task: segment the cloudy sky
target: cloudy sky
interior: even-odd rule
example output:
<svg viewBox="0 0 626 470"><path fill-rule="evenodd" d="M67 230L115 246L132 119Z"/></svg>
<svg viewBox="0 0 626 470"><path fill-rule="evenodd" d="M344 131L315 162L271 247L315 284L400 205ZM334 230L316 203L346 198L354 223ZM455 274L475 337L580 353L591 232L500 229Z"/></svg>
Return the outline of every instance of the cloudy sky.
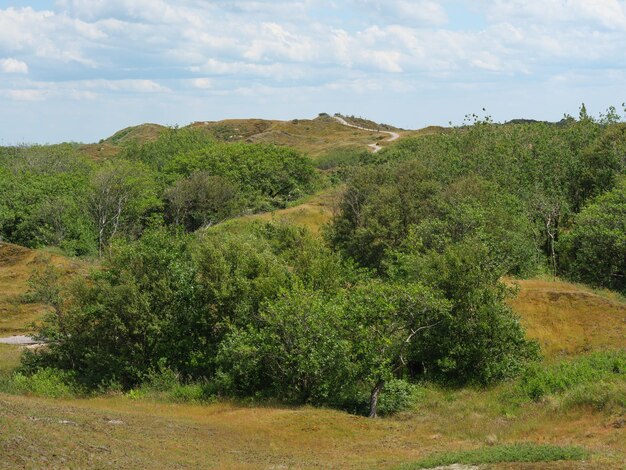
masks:
<svg viewBox="0 0 626 470"><path fill-rule="evenodd" d="M408 128L417 128L432 124L462 123L464 114L486 110L496 121L520 117L557 120L565 113L575 114L582 101L594 114L626 100L626 0L161 0L0 0L0 145L22 142L97 141L124 127L145 122L184 125L193 121L248 117L283 119L315 117L319 112L354 114Z"/></svg>

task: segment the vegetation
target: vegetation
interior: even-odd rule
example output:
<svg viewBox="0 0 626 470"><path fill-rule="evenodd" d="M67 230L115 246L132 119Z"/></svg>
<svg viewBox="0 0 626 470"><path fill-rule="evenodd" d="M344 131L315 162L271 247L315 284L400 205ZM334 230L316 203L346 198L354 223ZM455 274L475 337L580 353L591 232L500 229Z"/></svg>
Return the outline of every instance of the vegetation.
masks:
<svg viewBox="0 0 626 470"><path fill-rule="evenodd" d="M113 238L136 240L145 229L155 222L165 220L168 224L182 226L190 231L245 213L280 208L316 189L317 178L310 160L290 149L260 144L219 144L202 131L191 129L170 129L161 132L157 138L142 145L132 141L126 145L123 155L111 160L93 162L82 156L76 146L66 144L57 146L9 148L0 153L0 237L4 240L29 247L57 246L72 255L101 255Z"/></svg>
<svg viewBox="0 0 626 470"><path fill-rule="evenodd" d="M82 383L90 388L117 385L126 389L140 385L153 372L166 366L188 380L212 380L217 393L236 396L265 396L293 403L311 403L353 407L364 390L370 390L370 415L376 416L378 398L387 381L404 378L441 380L458 383L489 383L516 375L524 361L537 355L534 344L524 339L520 324L504 302L508 290L487 271L491 264L473 263L470 271L458 252L449 252L436 262L426 283L384 281L342 259L303 229L273 224L257 224L239 235L220 230L208 232L198 239L165 229L149 230L135 243L114 245L101 270L71 286L62 300L49 302L54 308L39 334L50 342L48 348L25 356L25 370L33 373L45 366L72 371Z"/></svg>
<svg viewBox="0 0 626 470"><path fill-rule="evenodd" d="M512 445L487 447L470 451L465 451L432 456L402 467L408 469L423 469L439 467L455 464L490 464L508 462L541 462L583 460L589 455L585 450L579 447L566 447L551 445L540 445L529 443L521 443Z"/></svg>
<svg viewBox="0 0 626 470"><path fill-rule="evenodd" d="M574 221L573 228L564 238L563 244L565 248L565 265L566 271L570 277L593 285L607 287L626 294L626 179L621 179L614 189L598 196L578 214Z"/></svg>
<svg viewBox="0 0 626 470"><path fill-rule="evenodd" d="M31 277L29 292L19 299L46 305L47 313L36 334L49 344L23 353L19 368L0 369L0 390L51 398L82 397L126 407L155 400L179 403L182 411L197 404L213 407L265 404L291 411L291 406L307 404L375 417L388 415L397 429L408 415L430 423L428 441L445 434L445 452L419 461L416 453L385 462L389 465L412 461L422 466L458 463L535 462L595 457L580 448L552 445L560 428L547 427L562 420L572 426L570 442L581 442L578 420L603 412L605 432L588 447L617 446L606 428L623 426L617 417L626 409L626 362L623 338L624 291L625 133L614 112L595 120L582 109L578 119L569 118L558 124L532 122L495 124L486 119L437 134L406 138L378 153L365 155L343 146L317 163L287 148L231 140L231 126L212 128L224 141L214 140L200 124L188 129L164 129L144 145L130 139L132 130L117 136L125 151L114 160L84 160L76 147L3 149L0 168L0 230L5 238L32 246L55 246L75 255L100 255L98 269L68 281L65 272L51 266ZM553 281L545 292L537 286L558 275L615 293ZM514 443L531 441L537 414L542 421L542 445ZM308 199L323 180L338 186ZM335 411L305 410L308 415L343 416ZM464 430L444 425L452 415ZM313 226L318 230L282 222L283 218ZM331 219L328 197L338 195ZM47 194L58 200L50 210ZM543 279L513 280L541 274Z"/></svg>

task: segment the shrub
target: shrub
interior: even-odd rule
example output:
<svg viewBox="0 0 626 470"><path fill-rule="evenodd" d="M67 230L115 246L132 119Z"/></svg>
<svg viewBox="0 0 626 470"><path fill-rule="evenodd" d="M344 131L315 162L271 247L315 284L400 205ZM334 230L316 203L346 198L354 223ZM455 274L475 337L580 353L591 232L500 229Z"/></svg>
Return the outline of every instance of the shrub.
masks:
<svg viewBox="0 0 626 470"><path fill-rule="evenodd" d="M597 411L609 411L615 409L621 411L626 410L626 381L614 382L609 382L602 380L596 382L588 383L575 387L571 390L565 392L559 403L559 408L565 410L580 407L590 407Z"/></svg>
<svg viewBox="0 0 626 470"><path fill-rule="evenodd" d="M28 394L50 398L71 398L76 396L79 392L78 388L76 384L74 374L70 372L51 368L43 368L30 375L20 372L15 373L10 379L3 384L3 388L9 393L22 394Z"/></svg>
<svg viewBox="0 0 626 470"><path fill-rule="evenodd" d="M563 249L566 255L564 259L564 266L569 277L598 286L614 289L626 294L626 178L615 189L600 196L578 214L572 231L566 234L562 243Z"/></svg>
<svg viewBox="0 0 626 470"><path fill-rule="evenodd" d="M524 396L534 400L539 400L546 396L573 390L577 387L590 385L603 380L626 380L626 350L608 352L600 352L562 362L556 365L547 367L543 364L534 364L528 367L520 378L519 389ZM584 394L581 387L579 398L583 401ZM575 394L569 398L575 401Z"/></svg>

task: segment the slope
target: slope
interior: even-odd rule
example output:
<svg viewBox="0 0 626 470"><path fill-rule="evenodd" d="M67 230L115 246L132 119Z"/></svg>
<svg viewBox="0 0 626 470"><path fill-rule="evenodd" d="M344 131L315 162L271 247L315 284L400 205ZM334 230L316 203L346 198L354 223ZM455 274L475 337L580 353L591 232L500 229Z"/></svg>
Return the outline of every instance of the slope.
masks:
<svg viewBox="0 0 626 470"><path fill-rule="evenodd" d="M24 296L29 290L28 281L34 272L44 269L46 265L51 265L60 270L62 274L67 276L87 269L88 263L84 261L73 260L60 255L41 250L34 250L7 243L0 243L0 336L7 336L32 331L32 323L40 319L46 309L44 305L36 303L29 303L25 301Z"/></svg>

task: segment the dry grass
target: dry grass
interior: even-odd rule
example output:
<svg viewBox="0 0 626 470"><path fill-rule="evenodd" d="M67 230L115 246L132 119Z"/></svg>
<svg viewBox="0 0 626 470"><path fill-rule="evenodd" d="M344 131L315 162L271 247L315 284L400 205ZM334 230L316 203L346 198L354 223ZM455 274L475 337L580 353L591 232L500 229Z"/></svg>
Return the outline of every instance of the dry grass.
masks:
<svg viewBox="0 0 626 470"><path fill-rule="evenodd" d="M587 287L566 282L532 279L515 281L520 287L519 295L511 303L512 307L521 317L528 336L539 341L544 354L550 358L609 348L626 348L626 303L617 296L595 291Z"/></svg>
<svg viewBox="0 0 626 470"><path fill-rule="evenodd" d="M140 144L156 140L165 127L157 124L150 124L148 123L123 129L117 132L109 138L103 140L98 143L81 145L79 150L90 158L97 161L111 158L116 156L121 151L121 145L134 141Z"/></svg>
<svg viewBox="0 0 626 470"><path fill-rule="evenodd" d="M401 464L415 461L429 454L478 448L494 441L499 443L532 442L543 444L580 445L591 451L595 457L580 467L565 467L558 463L533 466L497 467L507 468L624 468L626 444L624 430L616 426L620 418L581 410L556 414L543 404L532 404L512 414L497 409L497 390L479 391L443 392L434 390L429 392L417 410L391 418L372 420L332 410L302 408L250 407L226 403L202 406L160 403L117 397L67 401L0 395L0 449L6 466L152 468L208 467L225 468L394 468Z"/></svg>
<svg viewBox="0 0 626 470"><path fill-rule="evenodd" d="M368 144L381 141L381 145L387 145L383 142L389 135L378 132L371 132L344 126L332 118L322 117L310 120L295 119L288 121L253 119L234 119L218 121L196 122L188 126L204 130L217 139L228 142L241 141L255 143L267 143L294 148L316 159L338 148L351 148L369 150ZM81 145L80 150L94 160L101 160L113 157L119 153L123 144L133 141L143 143L155 140L165 127L155 124L143 124L120 130L112 136L98 143ZM423 131L400 131L400 135L423 135Z"/></svg>
<svg viewBox="0 0 626 470"><path fill-rule="evenodd" d="M284 209L241 217L230 223L243 224L256 220L286 222L304 226L314 233L320 233L322 227L330 222L332 218L334 209L338 201L342 188L332 188L320 192L306 199L300 204Z"/></svg>
<svg viewBox="0 0 626 470"><path fill-rule="evenodd" d="M370 143L387 138L387 134L366 131L345 126L330 118L317 118L312 120L272 121L258 120L231 120L193 124L193 126L206 129L218 138L229 141L244 141L258 143L271 143L276 145L287 146L303 152L315 159L335 149L350 147L367 149Z"/></svg>
<svg viewBox="0 0 626 470"><path fill-rule="evenodd" d="M0 243L0 335L4 336L32 331L32 323L40 319L45 309L45 305L24 303L23 296L28 290L28 280L35 271L43 269L47 264L51 264L69 275L86 269L86 262L72 260L60 255L40 250L32 250L11 244Z"/></svg>
<svg viewBox="0 0 626 470"><path fill-rule="evenodd" d="M22 348L19 346L4 344L0 344L0 375L10 372L16 368L19 364L22 351Z"/></svg>

